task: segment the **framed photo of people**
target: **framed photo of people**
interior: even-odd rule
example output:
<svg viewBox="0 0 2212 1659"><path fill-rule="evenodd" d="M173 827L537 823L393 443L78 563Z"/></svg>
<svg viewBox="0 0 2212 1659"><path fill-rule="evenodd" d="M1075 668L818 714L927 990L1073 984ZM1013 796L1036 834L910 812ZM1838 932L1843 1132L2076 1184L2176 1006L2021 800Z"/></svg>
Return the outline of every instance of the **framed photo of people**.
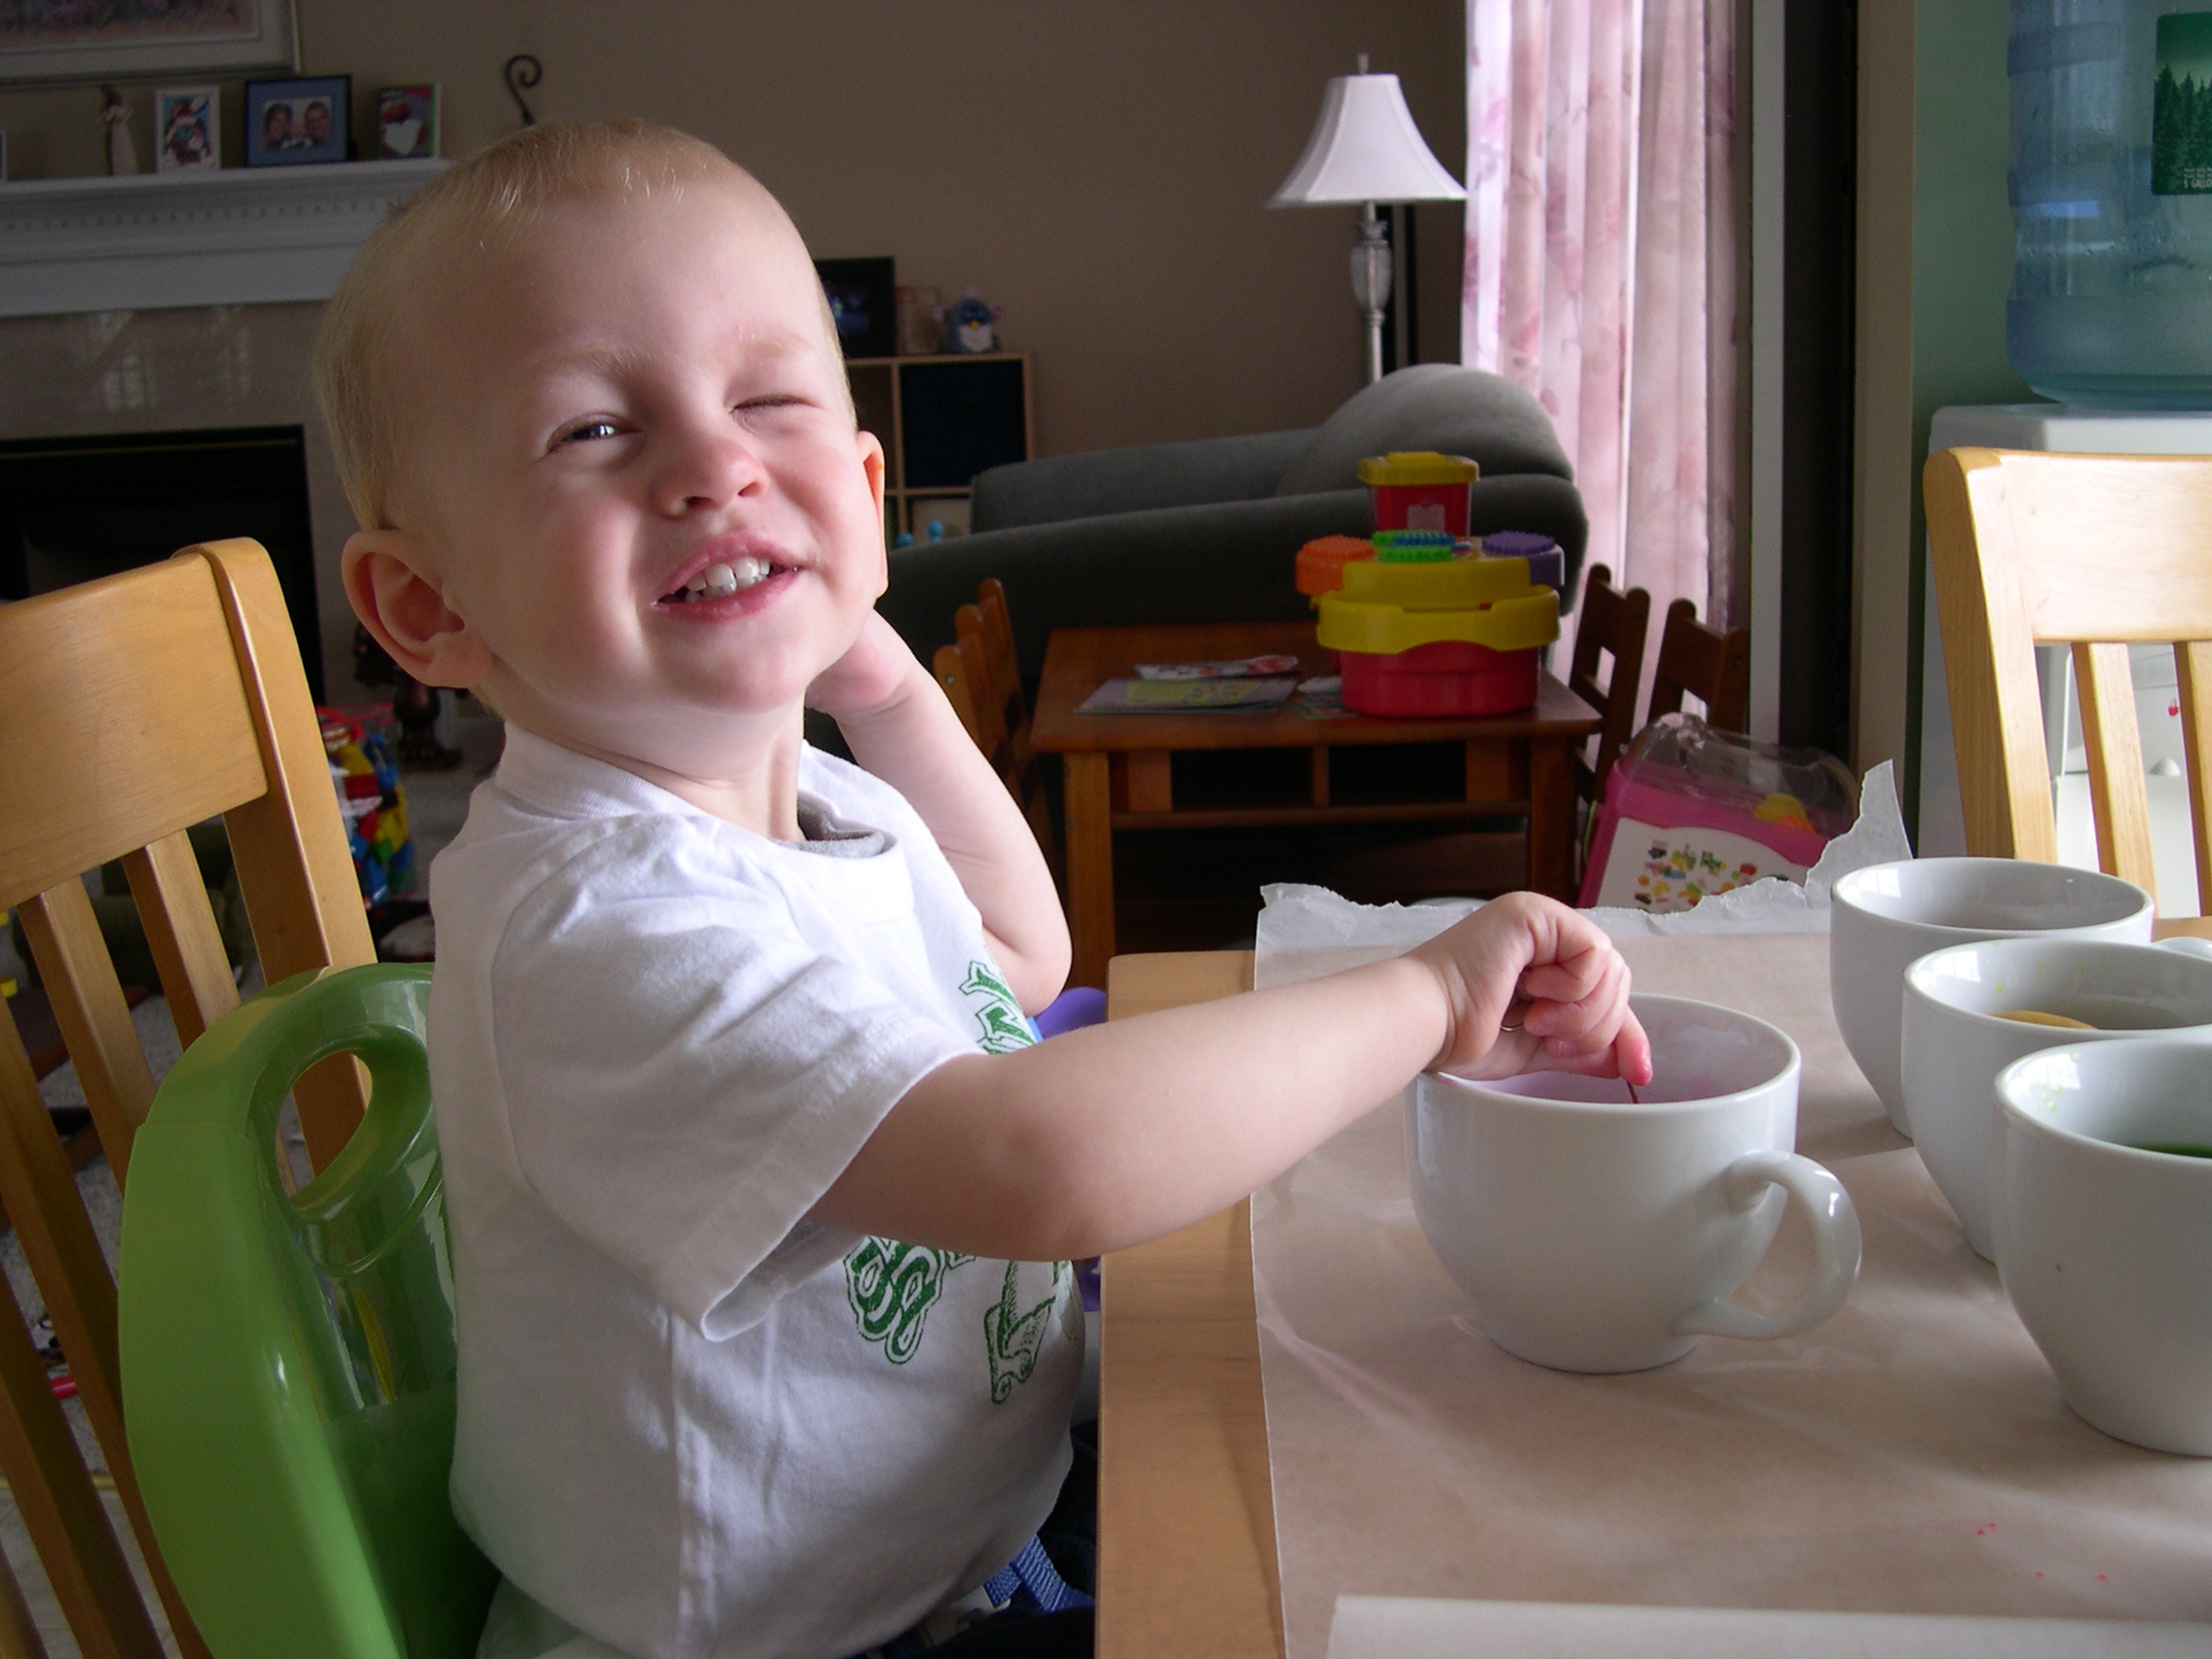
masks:
<svg viewBox="0 0 2212 1659"><path fill-rule="evenodd" d="M306 79L249 82L245 88L245 161L248 167L344 162L349 154L350 77L346 75Z"/></svg>

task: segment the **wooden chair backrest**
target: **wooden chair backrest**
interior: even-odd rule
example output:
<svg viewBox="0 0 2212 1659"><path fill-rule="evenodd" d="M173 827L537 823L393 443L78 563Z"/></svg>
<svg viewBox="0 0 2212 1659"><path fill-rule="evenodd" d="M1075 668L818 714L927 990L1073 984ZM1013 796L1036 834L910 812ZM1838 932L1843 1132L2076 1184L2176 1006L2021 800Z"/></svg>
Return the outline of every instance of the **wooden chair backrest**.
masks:
<svg viewBox="0 0 2212 1659"><path fill-rule="evenodd" d="M119 1187L127 1182L132 1138L152 1100L153 1081L80 876L121 858L180 1041L188 1044L239 998L186 829L221 813L268 981L314 968L375 960L310 691L274 568L258 543L235 540L196 546L161 563L0 608L0 908L16 907ZM20 1238L107 1465L185 1655L205 1654L157 1551L130 1468L117 1379L116 1290L12 1016L0 1017L0 1201ZM157 1659L162 1650L14 1299L0 1292L0 1462L64 1612L85 1653ZM365 1100L356 1062L341 1057L303 1077L293 1093L313 1162L325 1166L350 1135Z"/></svg>
<svg viewBox="0 0 2212 1659"><path fill-rule="evenodd" d="M1635 728L1635 709L1640 687L1650 603L1648 591L1637 587L1624 593L1612 586L1609 567L1597 563L1587 571L1567 686L1604 715L1604 725L1597 739L1594 756L1574 756L1577 793L1594 805L1602 796L1607 775ZM1610 671L1603 684L1597 680L1601 652L1610 657Z"/></svg>
<svg viewBox="0 0 2212 1659"><path fill-rule="evenodd" d="M1698 621L1695 604L1684 597L1670 605L1663 628L1646 722L1681 710L1685 692L1704 704L1706 724L1717 729L1740 732L1749 729L1750 630L1738 629L1723 633Z"/></svg>
<svg viewBox="0 0 2212 1659"><path fill-rule="evenodd" d="M1015 763L1027 777L1035 777L1035 753L1031 739L1029 712L1022 688L1009 608L1003 585L996 577L985 577L978 583L976 607L992 694L997 698Z"/></svg>
<svg viewBox="0 0 2212 1659"><path fill-rule="evenodd" d="M2134 643L2172 644L2176 656L2200 903L2212 903L2212 780L2205 761L2212 737L2212 458L2094 456L1957 449L1929 457L1924 493L1970 853L2056 862L2055 816L2033 647L2040 643L2071 645L2087 753L2100 866L2157 894L2145 777L2127 647Z"/></svg>
<svg viewBox="0 0 2212 1659"><path fill-rule="evenodd" d="M1004 589L995 577L979 583L977 604L962 607L955 614L956 646L946 647L959 657L970 710L964 720L972 736L1006 785L1049 859L1055 857L1053 831L1041 769L1031 738L1029 713L1020 682ZM940 683L945 651L939 651Z"/></svg>

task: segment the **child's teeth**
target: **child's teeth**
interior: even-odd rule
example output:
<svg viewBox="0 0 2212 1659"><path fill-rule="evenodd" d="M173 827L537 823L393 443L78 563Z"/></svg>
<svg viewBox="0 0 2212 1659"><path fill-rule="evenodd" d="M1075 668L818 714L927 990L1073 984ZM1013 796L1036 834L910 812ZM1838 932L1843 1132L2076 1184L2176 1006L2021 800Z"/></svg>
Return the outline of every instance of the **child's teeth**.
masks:
<svg viewBox="0 0 2212 1659"><path fill-rule="evenodd" d="M719 562L711 565L689 580L682 591L689 599L705 599L725 597L756 584L773 572L769 561L753 556L742 556L732 564Z"/></svg>

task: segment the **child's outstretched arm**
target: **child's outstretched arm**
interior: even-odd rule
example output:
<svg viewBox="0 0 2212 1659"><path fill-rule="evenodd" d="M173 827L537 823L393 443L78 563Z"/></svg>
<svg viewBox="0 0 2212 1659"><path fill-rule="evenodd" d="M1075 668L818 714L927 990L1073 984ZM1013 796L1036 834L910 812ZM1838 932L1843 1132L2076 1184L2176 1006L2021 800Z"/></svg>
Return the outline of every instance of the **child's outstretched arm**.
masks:
<svg viewBox="0 0 2212 1659"><path fill-rule="evenodd" d="M840 1227L979 1255L1037 1260L1083 1256L1142 1241L1194 1222L1247 1195L1428 1068L1494 1078L1541 1068L1649 1080L1649 1044L1628 1010L1629 972L1605 936L1584 916L1530 894L1499 899L1408 955L1325 978L1074 1031L1013 1054L962 1056L927 1075L902 1099L813 1210L814 1218Z"/></svg>
<svg viewBox="0 0 2212 1659"><path fill-rule="evenodd" d="M813 683L808 702L836 719L858 763L899 790L925 822L977 911L996 958L1024 1009L1032 1013L1048 1004L1065 984L1071 954L1069 936L1052 880L1036 839L1004 785L978 751L940 687L887 622L871 610L853 648Z"/></svg>

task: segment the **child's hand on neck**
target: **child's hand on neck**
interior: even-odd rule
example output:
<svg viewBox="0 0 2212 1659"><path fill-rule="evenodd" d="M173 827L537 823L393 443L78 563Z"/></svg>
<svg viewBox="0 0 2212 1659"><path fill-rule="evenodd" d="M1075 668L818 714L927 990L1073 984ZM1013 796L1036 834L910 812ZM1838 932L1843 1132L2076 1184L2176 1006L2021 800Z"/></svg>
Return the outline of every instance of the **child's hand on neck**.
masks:
<svg viewBox="0 0 2212 1659"><path fill-rule="evenodd" d="M878 612L868 612L852 646L812 682L806 696L807 705L830 716L846 728L894 712L925 677L916 656Z"/></svg>

